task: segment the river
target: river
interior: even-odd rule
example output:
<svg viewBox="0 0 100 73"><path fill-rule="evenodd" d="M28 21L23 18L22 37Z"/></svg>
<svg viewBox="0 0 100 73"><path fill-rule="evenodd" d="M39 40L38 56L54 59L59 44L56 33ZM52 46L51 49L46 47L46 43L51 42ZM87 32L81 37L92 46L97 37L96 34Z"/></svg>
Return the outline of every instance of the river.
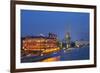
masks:
<svg viewBox="0 0 100 73"><path fill-rule="evenodd" d="M89 47L83 47L81 48L70 48L66 50L62 49L58 52L50 54L43 56L30 56L21 58L21 62L23 63L30 62L46 62L59 61L63 61L76 60L85 60L89 59Z"/></svg>

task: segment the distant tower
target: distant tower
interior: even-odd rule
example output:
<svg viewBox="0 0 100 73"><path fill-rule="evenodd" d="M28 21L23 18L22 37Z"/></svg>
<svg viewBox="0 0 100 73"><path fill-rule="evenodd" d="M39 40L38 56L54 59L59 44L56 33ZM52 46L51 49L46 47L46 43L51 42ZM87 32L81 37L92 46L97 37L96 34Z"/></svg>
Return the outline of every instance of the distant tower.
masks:
<svg viewBox="0 0 100 73"><path fill-rule="evenodd" d="M66 48L70 48L71 47L70 43L71 45L71 40L70 33L68 31L65 37L66 41Z"/></svg>

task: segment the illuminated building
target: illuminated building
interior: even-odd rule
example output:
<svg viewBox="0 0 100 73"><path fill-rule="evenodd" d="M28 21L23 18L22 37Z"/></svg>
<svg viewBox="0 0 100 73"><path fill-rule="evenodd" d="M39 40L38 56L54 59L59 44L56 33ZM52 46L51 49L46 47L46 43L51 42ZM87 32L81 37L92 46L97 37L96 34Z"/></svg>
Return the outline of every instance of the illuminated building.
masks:
<svg viewBox="0 0 100 73"><path fill-rule="evenodd" d="M57 44L57 36L55 34L49 33L49 35L47 36L41 36L43 35L38 36L26 37L22 38L22 49L23 49L25 53L26 51L29 55L29 53L32 54L38 54L39 55L46 54L58 51L59 50L60 50Z"/></svg>
<svg viewBox="0 0 100 73"><path fill-rule="evenodd" d="M66 48L70 48L71 47L71 43L70 39L71 41L70 33L68 32L65 37L66 41Z"/></svg>
<svg viewBox="0 0 100 73"><path fill-rule="evenodd" d="M75 42L75 46L79 48L80 47L85 46L89 46L89 41L81 40L80 41L78 40L76 41Z"/></svg>

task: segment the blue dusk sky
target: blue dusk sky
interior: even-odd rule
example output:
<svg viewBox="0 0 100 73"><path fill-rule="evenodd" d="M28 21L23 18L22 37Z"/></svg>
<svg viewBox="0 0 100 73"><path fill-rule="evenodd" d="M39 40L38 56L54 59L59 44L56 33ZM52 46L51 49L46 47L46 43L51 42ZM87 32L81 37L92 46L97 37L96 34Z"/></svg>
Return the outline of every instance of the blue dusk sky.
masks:
<svg viewBox="0 0 100 73"><path fill-rule="evenodd" d="M67 32L70 32L71 38L73 40L81 40L79 39L89 40L89 13L85 13L81 12L82 13L76 12L66 12L50 11L43 11L27 10L21 10L21 37L30 36L38 36L39 34L43 34L47 36L49 32L51 32L57 34L57 35L60 40L64 39L65 36Z"/></svg>

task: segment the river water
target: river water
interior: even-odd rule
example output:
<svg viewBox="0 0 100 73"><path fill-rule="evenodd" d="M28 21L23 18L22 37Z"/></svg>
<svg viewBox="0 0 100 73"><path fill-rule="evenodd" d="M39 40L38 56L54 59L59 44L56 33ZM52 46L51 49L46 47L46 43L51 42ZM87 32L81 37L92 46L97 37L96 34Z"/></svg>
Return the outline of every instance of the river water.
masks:
<svg viewBox="0 0 100 73"><path fill-rule="evenodd" d="M63 61L76 60L88 60L89 58L89 47L83 47L81 48L70 48L66 50L65 48L65 50L63 49L58 52L47 55L43 56L31 56L22 58L21 61L22 63L29 62L46 62L59 61Z"/></svg>

